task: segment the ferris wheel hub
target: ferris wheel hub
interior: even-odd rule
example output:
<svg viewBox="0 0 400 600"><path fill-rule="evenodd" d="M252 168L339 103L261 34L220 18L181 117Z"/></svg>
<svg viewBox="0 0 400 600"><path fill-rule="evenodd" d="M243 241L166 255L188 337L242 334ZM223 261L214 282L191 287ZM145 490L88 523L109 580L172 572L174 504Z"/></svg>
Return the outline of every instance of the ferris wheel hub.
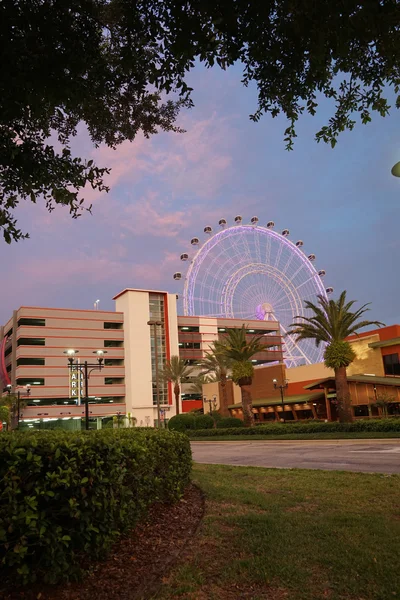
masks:
<svg viewBox="0 0 400 600"><path fill-rule="evenodd" d="M271 304L269 303L265 303L258 305L256 311L256 315L258 320L271 321L277 321Z"/></svg>

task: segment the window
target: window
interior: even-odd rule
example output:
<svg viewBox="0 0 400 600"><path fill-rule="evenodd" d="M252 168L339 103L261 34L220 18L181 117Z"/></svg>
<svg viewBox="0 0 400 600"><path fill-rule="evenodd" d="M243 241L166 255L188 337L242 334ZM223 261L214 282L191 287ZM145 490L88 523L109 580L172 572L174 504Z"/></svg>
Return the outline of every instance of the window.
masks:
<svg viewBox="0 0 400 600"><path fill-rule="evenodd" d="M99 404L120 403L124 404L125 400L123 396L121 397L98 397L90 398L89 403Z"/></svg>
<svg viewBox="0 0 400 600"><path fill-rule="evenodd" d="M368 405L361 405L357 406L354 406L354 416L357 417L365 416L369 416L369 414Z"/></svg>
<svg viewBox="0 0 400 600"><path fill-rule="evenodd" d="M104 343L104 347L123 347L123 341L121 340L105 340Z"/></svg>
<svg viewBox="0 0 400 600"><path fill-rule="evenodd" d="M29 365L30 366L36 366L45 365L45 359L43 358L18 358L17 361L17 366Z"/></svg>
<svg viewBox="0 0 400 600"><path fill-rule="evenodd" d="M247 331L246 329L246 334L248 334L253 335L251 334L258 335L265 335L271 333L275 334L273 335L278 335L278 332L275 331L271 332L271 330L265 329L248 329Z"/></svg>
<svg viewBox="0 0 400 600"><path fill-rule="evenodd" d="M116 330L117 329L123 329L123 323L113 322L104 322L104 329L112 329Z"/></svg>
<svg viewBox="0 0 400 600"><path fill-rule="evenodd" d="M13 331L12 327L9 331L4 334L4 338L5 336L6 338L11 336L13 332Z"/></svg>
<svg viewBox="0 0 400 600"><path fill-rule="evenodd" d="M10 353L11 355L12 350L12 346L11 346L5 350L4 356L7 357Z"/></svg>
<svg viewBox="0 0 400 600"><path fill-rule="evenodd" d="M201 400L202 398L202 394L200 393L189 393L185 394L181 394L183 395L181 397L182 401L195 400Z"/></svg>
<svg viewBox="0 0 400 600"><path fill-rule="evenodd" d="M165 319L165 315L164 294L149 293L149 316L151 321L160 321L163 325L155 327L150 327L151 356L152 378L152 389L153 405L157 405L156 365L155 349L157 344L157 352L158 366L159 370L163 370L166 359ZM168 385L164 380L158 381L158 395L160 404L168 404Z"/></svg>
<svg viewBox="0 0 400 600"><path fill-rule="evenodd" d="M29 345L34 346L38 345L40 346L44 346L45 344L45 339L43 338L19 338L17 342L18 347L19 346L24 345L28 346Z"/></svg>
<svg viewBox="0 0 400 600"><path fill-rule="evenodd" d="M385 375L400 376L400 366L399 355L396 353L383 356L384 367Z"/></svg>
<svg viewBox="0 0 400 600"><path fill-rule="evenodd" d="M25 317L18 319L18 327L23 326L45 326L45 319L37 318L23 318Z"/></svg>
<svg viewBox="0 0 400 600"><path fill-rule="evenodd" d="M185 349L200 349L200 343L198 342L180 342L179 345L180 348Z"/></svg>
<svg viewBox="0 0 400 600"><path fill-rule="evenodd" d="M107 366L123 366L124 364L124 360L122 359L105 359L104 361L104 365Z"/></svg>
<svg viewBox="0 0 400 600"><path fill-rule="evenodd" d="M124 384L124 378L114 378L106 377L105 380L105 385L117 385Z"/></svg>
<svg viewBox="0 0 400 600"><path fill-rule="evenodd" d="M12 369L12 365L10 364L6 367L6 371L9 373L10 373Z"/></svg>
<svg viewBox="0 0 400 600"><path fill-rule="evenodd" d="M178 329L179 332L186 333L198 333L199 331L199 327L187 326L179 326Z"/></svg>
<svg viewBox="0 0 400 600"><path fill-rule="evenodd" d="M45 385L45 381L44 378L41 378L32 377L28 378L17 378L16 382L17 386L24 386L29 385L34 386L41 385Z"/></svg>
<svg viewBox="0 0 400 600"><path fill-rule="evenodd" d="M199 363L199 359L189 359L185 361L185 364L191 366L201 366L201 363Z"/></svg>

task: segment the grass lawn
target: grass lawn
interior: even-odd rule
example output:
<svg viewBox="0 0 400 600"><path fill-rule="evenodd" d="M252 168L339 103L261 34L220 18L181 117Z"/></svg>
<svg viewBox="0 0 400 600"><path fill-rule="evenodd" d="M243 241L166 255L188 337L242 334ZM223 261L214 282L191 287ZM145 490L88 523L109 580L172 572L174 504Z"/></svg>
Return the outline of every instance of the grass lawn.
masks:
<svg viewBox="0 0 400 600"><path fill-rule="evenodd" d="M400 597L400 476L300 470L284 470L195 464L193 472L194 480L206 494L206 512L203 524L178 566L166 580L156 599L219 600L251 599L288 600L388 600Z"/></svg>
<svg viewBox="0 0 400 600"><path fill-rule="evenodd" d="M344 439L373 439L400 438L400 432L356 432L352 433L346 432L339 432L335 433L330 433L293 434L271 435L234 435L230 436L190 437L191 441L213 442L214 441L235 441L258 440L263 440L267 441L272 440L321 440Z"/></svg>

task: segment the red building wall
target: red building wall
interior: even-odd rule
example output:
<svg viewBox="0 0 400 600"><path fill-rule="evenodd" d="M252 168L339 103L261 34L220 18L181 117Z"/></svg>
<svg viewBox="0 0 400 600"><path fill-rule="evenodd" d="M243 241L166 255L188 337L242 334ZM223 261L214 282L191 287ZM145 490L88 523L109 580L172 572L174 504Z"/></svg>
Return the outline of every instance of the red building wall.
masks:
<svg viewBox="0 0 400 600"><path fill-rule="evenodd" d="M183 413L187 413L193 410L198 410L203 408L203 403L202 399L198 399L200 400L183 400L182 403L182 411Z"/></svg>

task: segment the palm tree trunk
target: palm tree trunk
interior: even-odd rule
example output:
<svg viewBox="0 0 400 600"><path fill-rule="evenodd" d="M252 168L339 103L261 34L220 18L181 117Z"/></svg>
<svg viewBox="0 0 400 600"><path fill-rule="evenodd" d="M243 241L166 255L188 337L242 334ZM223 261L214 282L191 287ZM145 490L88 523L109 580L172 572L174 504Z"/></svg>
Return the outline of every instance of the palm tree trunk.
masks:
<svg viewBox="0 0 400 600"><path fill-rule="evenodd" d="M339 421L344 423L353 421L353 416L351 406L350 396L348 383L347 378L346 367L340 367L335 370L335 377L336 391L337 405L339 417Z"/></svg>
<svg viewBox="0 0 400 600"><path fill-rule="evenodd" d="M220 376L220 380L222 396L222 401L220 404L220 408L222 416L230 416L228 408L227 387L227 378L226 374L221 374Z"/></svg>
<svg viewBox="0 0 400 600"><path fill-rule="evenodd" d="M250 386L246 386L242 385L241 387L242 403L242 407L244 422L246 426L254 426L254 415L252 411L252 398L250 390Z"/></svg>
<svg viewBox="0 0 400 600"><path fill-rule="evenodd" d="M178 383L175 383L174 387L174 391L176 406L176 415L179 415L180 413L180 387Z"/></svg>

